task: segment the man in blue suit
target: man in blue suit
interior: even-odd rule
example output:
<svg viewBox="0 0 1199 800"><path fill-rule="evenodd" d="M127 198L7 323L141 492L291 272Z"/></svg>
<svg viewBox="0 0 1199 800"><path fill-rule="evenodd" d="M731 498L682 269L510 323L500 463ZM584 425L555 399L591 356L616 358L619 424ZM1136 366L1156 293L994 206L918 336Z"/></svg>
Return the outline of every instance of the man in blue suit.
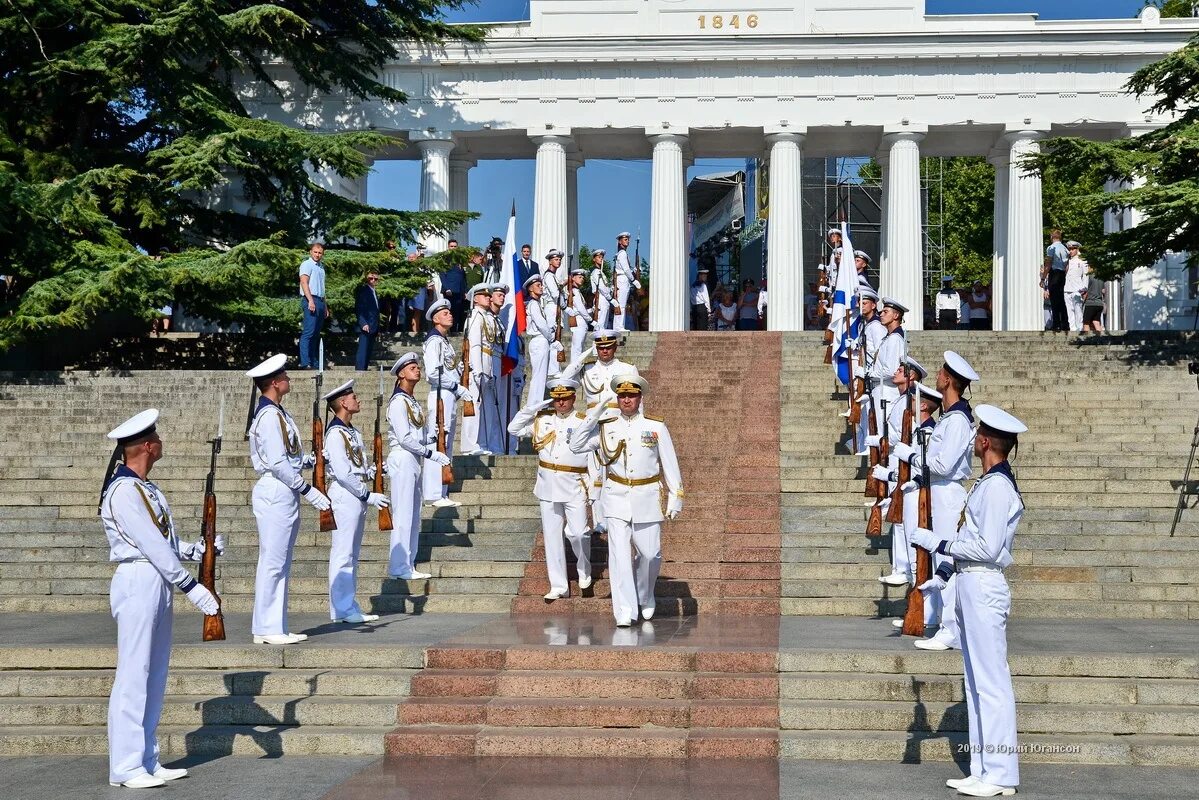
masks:
<svg viewBox="0 0 1199 800"><path fill-rule="evenodd" d="M531 276L535 274L539 274L539 264L531 259L531 255L532 249L530 244L523 244L518 255L514 255L516 278L518 282L516 286L523 286L525 281Z"/></svg>
<svg viewBox="0 0 1199 800"><path fill-rule="evenodd" d="M375 272L367 273L365 282L355 292L355 307L359 336L356 363L356 370L361 371L368 370L373 341L378 331L380 314L378 297L375 290L380 276Z"/></svg>

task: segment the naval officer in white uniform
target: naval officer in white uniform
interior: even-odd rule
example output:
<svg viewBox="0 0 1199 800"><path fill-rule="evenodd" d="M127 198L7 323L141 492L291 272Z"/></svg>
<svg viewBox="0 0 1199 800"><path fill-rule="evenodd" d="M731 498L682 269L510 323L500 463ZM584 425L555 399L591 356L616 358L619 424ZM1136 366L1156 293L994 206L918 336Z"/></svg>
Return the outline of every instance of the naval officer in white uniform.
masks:
<svg viewBox="0 0 1199 800"><path fill-rule="evenodd" d="M300 527L299 500L301 496L320 512L331 507L329 498L302 478L301 471L316 461L305 457L299 430L293 418L279 403L290 390L290 379L285 369L286 356L278 353L247 372L262 396L252 414L247 435L252 466L259 477L252 494L252 506L259 538L259 554L256 572L252 633L256 644L293 644L308 638L306 634L289 633L287 622L288 585L294 544Z"/></svg>
<svg viewBox="0 0 1199 800"><path fill-rule="evenodd" d="M580 267L571 271L568 284L566 288L569 293L566 314L571 322L571 349L570 356L571 360L579 358L582 354L587 333L592 326L591 313L584 300L582 293L582 286L587 274L586 270Z"/></svg>
<svg viewBox="0 0 1199 800"><path fill-rule="evenodd" d="M163 493L147 479L152 467L163 455L163 443L156 430L158 409L142 411L107 434L116 444L101 493L100 515L110 548L110 561L118 563L110 587L110 606L117 625L117 664L109 701L107 728L110 785L149 789L186 776L187 769L167 769L160 764L156 731L162 711L172 639L173 589L178 588L206 616L219 612L218 600L183 568L181 559L198 561L206 550L203 540L190 545L179 542L169 506ZM223 552L223 536L215 539L217 554Z"/></svg>
<svg viewBox="0 0 1199 800"><path fill-rule="evenodd" d="M602 249L598 249L592 252L592 266L590 274L590 286L593 298L594 320L595 329L606 329L609 325L609 320L613 299L613 292L604 271L604 259L606 251Z"/></svg>
<svg viewBox="0 0 1199 800"><path fill-rule="evenodd" d="M492 285L479 283L469 291L474 307L466 324L467 356L469 362L472 393L475 403L475 413L473 417L464 419L464 433L473 420L473 442L468 444L473 454L490 455L504 453L503 437L501 432L500 411L495 369L495 356L500 338L498 333L499 321L491 311L491 295Z"/></svg>
<svg viewBox="0 0 1199 800"><path fill-rule="evenodd" d="M608 530L609 574L611 584L613 613L618 627L628 627L637 616L638 607L644 620L652 619L656 606L654 590L661 562L661 524L664 519L675 519L683 509L682 479L670 434L662 419L641 414L641 400L649 385L644 379L634 374L624 374L611 379L610 387L617 397L619 413L614 415L604 404L597 405L588 415L570 443L570 449L577 453L597 451L606 470L601 497ZM662 510L660 495L663 486L667 494L666 510Z"/></svg>
<svg viewBox="0 0 1199 800"><path fill-rule="evenodd" d="M577 561L577 573L580 591L591 586L590 540L587 523L588 475L588 454L571 451L569 444L582 425L585 415L574 410L578 383L559 377L548 382L550 399L539 403L531 403L519 411L509 426L511 435L530 439L539 460L534 493L540 504L546 563L550 587L543 599L551 601L570 595L563 536L569 541Z"/></svg>
<svg viewBox="0 0 1199 800"><path fill-rule="evenodd" d="M1015 699L1007 657L1006 628L1012 596L1003 571L1013 563L1014 537L1025 508L1007 457L1028 427L1009 413L991 405L978 406L979 428L973 439L973 454L980 459L983 475L975 482L966 501L963 523L950 540L928 529L917 529L912 538L918 545L949 558L926 585L931 589L942 588L951 573L958 585L956 609L964 666L970 749L970 776L947 781L947 785L966 796L986 797L1014 795L1019 782Z"/></svg>
<svg viewBox="0 0 1199 800"><path fill-rule="evenodd" d="M439 394L443 405L443 420L446 433L446 456L452 459L456 424L456 408L458 400L466 399L471 395L461 386L462 366L455 348L449 343L447 336L453 325L453 317L449 302L443 298L433 303L426 312L426 317L434 326L427 336L423 348L425 376L430 388L427 401L426 428L435 449L439 432L437 424L437 403ZM449 487L442 483L441 465L434 460L426 459L423 470L423 503L439 508L460 506L458 502L448 498Z"/></svg>
<svg viewBox="0 0 1199 800"><path fill-rule="evenodd" d="M558 369L555 354L564 347L556 339L557 330L552 309L548 314L543 300L544 282L540 275L532 275L525 281L524 288L526 297L526 343L530 366L529 386L526 403L531 405L541 402L544 398L546 382L550 374L558 374Z"/></svg>
<svg viewBox="0 0 1199 800"><path fill-rule="evenodd" d="M634 289L641 290L641 284L637 278L634 266L630 264L628 249L631 237L628 232L621 232L617 237L618 250L613 260L613 273L616 292L616 301L613 310L613 320L612 327L619 333L636 329L637 310L634 306L635 302Z"/></svg>
<svg viewBox="0 0 1199 800"><path fill-rule="evenodd" d="M380 509L388 507L389 499L385 494L372 492L368 482L372 480L373 464L369 464L361 434L351 421L361 407L353 388L353 379L327 393L323 398L333 415L325 430L324 451L328 472L328 495L332 504L336 526L332 533L329 568L330 616L333 621L356 624L378 620L378 615L363 612L356 600L358 562L368 506Z"/></svg>

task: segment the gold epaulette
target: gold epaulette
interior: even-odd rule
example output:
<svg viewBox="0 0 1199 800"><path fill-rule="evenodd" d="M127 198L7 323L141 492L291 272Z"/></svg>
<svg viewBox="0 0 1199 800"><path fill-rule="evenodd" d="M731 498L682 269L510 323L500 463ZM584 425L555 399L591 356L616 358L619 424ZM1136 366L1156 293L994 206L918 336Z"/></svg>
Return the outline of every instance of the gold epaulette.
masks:
<svg viewBox="0 0 1199 800"><path fill-rule="evenodd" d="M580 419L586 419L586 415L582 412L577 412L576 411L575 416Z"/></svg>
<svg viewBox="0 0 1199 800"><path fill-rule="evenodd" d="M647 414L642 415L647 419L664 424L665 420L659 416Z"/></svg>
<svg viewBox="0 0 1199 800"><path fill-rule="evenodd" d="M598 358L594 355L589 355L584 358L582 365L589 365L597 362Z"/></svg>
<svg viewBox="0 0 1199 800"><path fill-rule="evenodd" d="M540 417L550 416L554 414L554 410L548 408L542 410L537 413L537 416Z"/></svg>
<svg viewBox="0 0 1199 800"><path fill-rule="evenodd" d="M617 419L614 417L610 417L608 418L600 419L598 423L601 426L615 421Z"/></svg>

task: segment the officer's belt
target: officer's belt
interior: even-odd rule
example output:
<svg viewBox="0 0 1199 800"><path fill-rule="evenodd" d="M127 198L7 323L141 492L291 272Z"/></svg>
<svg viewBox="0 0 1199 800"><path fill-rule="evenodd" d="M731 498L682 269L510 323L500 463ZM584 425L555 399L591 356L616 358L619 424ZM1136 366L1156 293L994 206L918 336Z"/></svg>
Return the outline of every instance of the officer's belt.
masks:
<svg viewBox="0 0 1199 800"><path fill-rule="evenodd" d="M588 472L587 466L573 466L557 464L540 460L538 460L538 467L556 471L578 474L584 474Z"/></svg>
<svg viewBox="0 0 1199 800"><path fill-rule="evenodd" d="M141 563L151 563L148 558L142 557L137 557L133 558L122 559L117 562L118 564Z"/></svg>
<svg viewBox="0 0 1199 800"><path fill-rule="evenodd" d="M631 487L642 486L660 482L661 476L660 472L651 477L638 479L630 479L610 472L607 475L608 479L620 484Z"/></svg>
<svg viewBox="0 0 1199 800"><path fill-rule="evenodd" d="M955 560L954 565L955 572L994 572L1003 573L1005 569L992 562L966 561L959 561Z"/></svg>

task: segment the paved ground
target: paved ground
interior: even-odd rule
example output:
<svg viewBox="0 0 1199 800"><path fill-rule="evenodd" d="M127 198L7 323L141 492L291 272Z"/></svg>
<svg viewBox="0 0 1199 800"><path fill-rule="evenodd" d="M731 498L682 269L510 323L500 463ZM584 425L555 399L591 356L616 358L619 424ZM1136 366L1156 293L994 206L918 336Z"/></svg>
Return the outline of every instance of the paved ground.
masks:
<svg viewBox="0 0 1199 800"><path fill-rule="evenodd" d="M761 762L610 759L411 759L386 761L356 757L291 757L280 759L223 756L215 760L189 759L170 763L174 766L188 766L193 775L158 792L138 793L107 787L105 757L0 758L0 785L8 800L56 800L73 797L103 800L141 796L179 800L545 800L855 800L882 797L892 800L918 800L958 796L942 784L945 778L955 776L951 764L902 765L813 761ZM1019 797L1029 800L1088 800L1135 797L1139 800L1167 800L1192 796L1199 770L1057 765L1025 765Z"/></svg>

